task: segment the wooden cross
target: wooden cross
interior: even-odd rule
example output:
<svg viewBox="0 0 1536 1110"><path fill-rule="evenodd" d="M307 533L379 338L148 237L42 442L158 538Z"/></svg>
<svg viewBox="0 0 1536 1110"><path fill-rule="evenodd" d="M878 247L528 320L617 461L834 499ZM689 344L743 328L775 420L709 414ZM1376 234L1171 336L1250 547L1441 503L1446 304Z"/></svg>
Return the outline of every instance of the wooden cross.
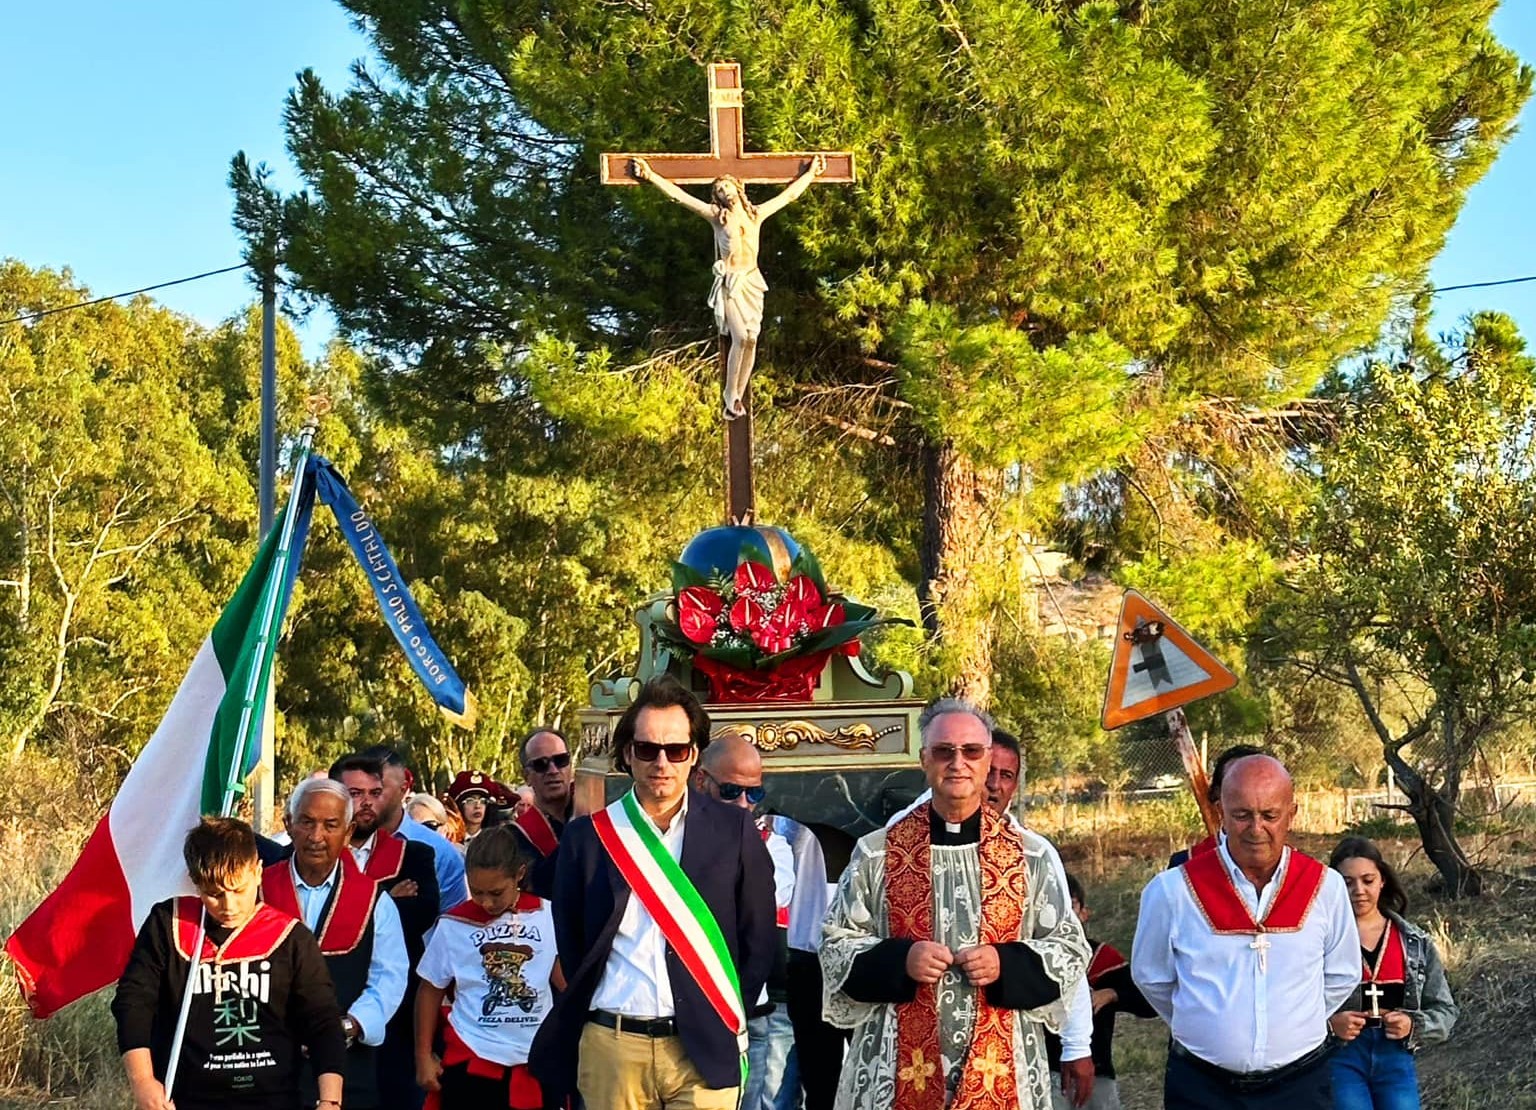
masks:
<svg viewBox="0 0 1536 1110"><path fill-rule="evenodd" d="M856 179L852 152L748 152L744 150L743 87L739 63L718 62L708 65L710 153L603 153L601 163L601 180L604 185L635 186L643 183L630 172L634 158L644 158L658 176L680 185L706 185L727 174L746 184L788 184L800 176L819 153L826 159L826 171L816 178L816 183L851 183ZM744 399L746 415L726 422L726 523L751 523L756 511L752 467L753 445L750 390ZM723 383L729 342L722 336L719 346L719 363Z"/></svg>

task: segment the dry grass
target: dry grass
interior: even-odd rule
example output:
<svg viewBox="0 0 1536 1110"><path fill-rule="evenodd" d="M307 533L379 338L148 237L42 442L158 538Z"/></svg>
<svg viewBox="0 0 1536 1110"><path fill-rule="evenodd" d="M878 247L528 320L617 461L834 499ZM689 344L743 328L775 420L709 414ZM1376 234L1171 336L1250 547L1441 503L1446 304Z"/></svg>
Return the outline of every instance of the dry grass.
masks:
<svg viewBox="0 0 1536 1110"><path fill-rule="evenodd" d="M0 976L0 1107L31 1106L65 1101L84 1107L120 1107L130 1101L119 1065L113 1026L108 1009L110 992L103 992L70 1006L44 1023L32 1020L8 966ZM75 768L63 762L30 757L8 767L8 774L0 777L0 883L0 934L7 935L60 880L75 860L93 824L81 815L96 816L99 803Z"/></svg>

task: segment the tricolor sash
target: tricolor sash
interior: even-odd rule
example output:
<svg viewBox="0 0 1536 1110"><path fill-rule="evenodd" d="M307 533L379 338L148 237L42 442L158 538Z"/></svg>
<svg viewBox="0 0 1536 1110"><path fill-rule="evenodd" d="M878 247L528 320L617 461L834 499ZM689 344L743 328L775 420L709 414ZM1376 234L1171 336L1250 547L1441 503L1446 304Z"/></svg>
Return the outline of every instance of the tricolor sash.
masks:
<svg viewBox="0 0 1536 1110"><path fill-rule="evenodd" d="M546 858L555 854L558 849L558 840L549 821L536 806L530 806L512 822L539 853Z"/></svg>
<svg viewBox="0 0 1536 1110"><path fill-rule="evenodd" d="M1236 889L1220 852L1206 852L1193 856L1180 867L1195 904L1215 934L1228 935L1295 932L1300 930L1322 887L1326 872L1323 864L1291 848L1281 887L1262 920L1257 922Z"/></svg>
<svg viewBox="0 0 1536 1110"><path fill-rule="evenodd" d="M929 803L923 803L886 831L887 929L891 937L930 941L934 939ZM1008 820L983 805L979 848L982 913L980 943L993 945L1018 941L1028 900L1028 881L1024 840ZM961 985L962 990L976 990L976 1014L971 1046L962 1069L958 1091L949 1110L988 1110L1019 1105L1013 1042L1015 1014L988 1003L985 990ZM921 984L913 1001L896 1005L898 1058L894 1110L945 1110L946 1082L942 1069L936 985Z"/></svg>
<svg viewBox="0 0 1536 1110"><path fill-rule="evenodd" d="M349 851L343 850L338 859L338 873L324 917L314 932L322 954L329 956L343 955L352 951L362 941L373 918L373 909L380 887L359 870ZM283 859L264 868L260 892L266 905L297 920L303 920L291 859Z"/></svg>
<svg viewBox="0 0 1536 1110"><path fill-rule="evenodd" d="M632 892L653 919L722 1022L735 1035L744 1054L746 1042L746 1019L737 972L719 924L693 883L662 842L631 792L591 816L597 836Z"/></svg>
<svg viewBox="0 0 1536 1110"><path fill-rule="evenodd" d="M225 963L269 958L282 943L297 923L293 918L266 905L258 904L255 915L228 937L222 945L215 945L205 932L199 960L205 963ZM178 954L190 962L203 912L202 904L197 897L184 896L176 899L173 931Z"/></svg>

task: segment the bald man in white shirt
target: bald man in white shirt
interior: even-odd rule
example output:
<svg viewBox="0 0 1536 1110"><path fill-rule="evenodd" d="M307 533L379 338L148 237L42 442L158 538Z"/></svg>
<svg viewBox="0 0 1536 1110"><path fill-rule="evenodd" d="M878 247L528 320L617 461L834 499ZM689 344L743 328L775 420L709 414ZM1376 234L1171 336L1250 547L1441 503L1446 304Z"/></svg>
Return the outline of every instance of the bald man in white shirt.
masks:
<svg viewBox="0 0 1536 1110"><path fill-rule="evenodd" d="M1157 874L1143 893L1131 962L1132 978L1173 1032L1163 1097L1167 1110L1332 1110L1327 1019L1351 994L1360 976L1359 941L1342 877L1286 844L1296 809L1291 778L1279 760L1257 754L1237 761L1227 770L1220 801L1223 838L1216 851L1196 855L1180 867Z"/></svg>

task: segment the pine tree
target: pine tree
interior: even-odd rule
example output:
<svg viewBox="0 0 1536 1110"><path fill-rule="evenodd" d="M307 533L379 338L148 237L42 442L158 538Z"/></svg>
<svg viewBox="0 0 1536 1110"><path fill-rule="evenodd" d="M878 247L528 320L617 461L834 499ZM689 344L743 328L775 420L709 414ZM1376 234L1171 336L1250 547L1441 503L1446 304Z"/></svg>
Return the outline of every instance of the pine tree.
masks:
<svg viewBox="0 0 1536 1110"><path fill-rule="evenodd" d="M529 377L542 341L553 337L610 371L707 335L708 242L686 214L644 191L605 191L596 180L600 150L698 150L706 139L702 62L727 57L743 63L749 148L853 148L862 171L857 189L816 189L778 219L763 247L771 314L759 363L759 397L797 415L763 451L798 450L809 428L861 439L853 467L914 477L895 500L920 510L920 537L894 512L868 524L871 538L919 548L918 589L951 686L984 700L989 695L1000 520L1043 520L1065 487L1130 467L1147 445L1220 403L1262 403L1304 395L1334 361L1372 341L1391 306L1419 289L1466 192L1505 141L1532 77L1488 32L1494 0L1139 0L1120 3L1053 0L777 0L709 6L675 0L442 3L429 0L348 0L381 59L338 94L306 72L286 106L290 143L309 187L283 204L288 266L297 288L328 303L344 327L387 357L376 382L398 411L429 418L442 437L516 465L564 434ZM580 356L561 388L601 409L601 380ZM260 205L263 183L237 171L242 204ZM660 420L659 400L625 409Z"/></svg>

